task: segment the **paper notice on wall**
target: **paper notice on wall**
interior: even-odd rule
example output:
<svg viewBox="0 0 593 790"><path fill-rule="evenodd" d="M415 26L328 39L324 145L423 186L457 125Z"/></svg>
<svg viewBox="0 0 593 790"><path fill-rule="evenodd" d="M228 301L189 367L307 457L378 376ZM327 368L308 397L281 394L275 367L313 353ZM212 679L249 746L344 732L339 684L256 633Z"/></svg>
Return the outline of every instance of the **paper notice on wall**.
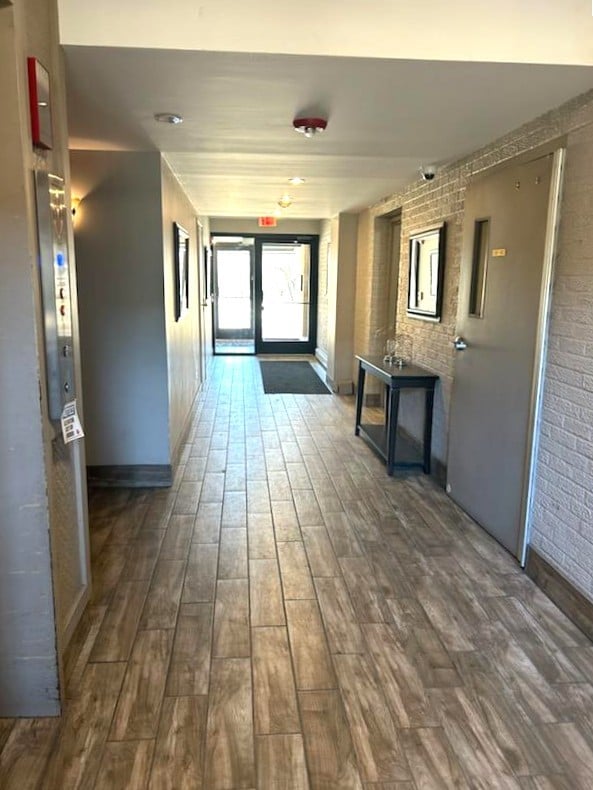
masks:
<svg viewBox="0 0 593 790"><path fill-rule="evenodd" d="M80 438L84 437L84 434L77 411L76 399L65 404L61 416L61 423L63 439L66 444Z"/></svg>

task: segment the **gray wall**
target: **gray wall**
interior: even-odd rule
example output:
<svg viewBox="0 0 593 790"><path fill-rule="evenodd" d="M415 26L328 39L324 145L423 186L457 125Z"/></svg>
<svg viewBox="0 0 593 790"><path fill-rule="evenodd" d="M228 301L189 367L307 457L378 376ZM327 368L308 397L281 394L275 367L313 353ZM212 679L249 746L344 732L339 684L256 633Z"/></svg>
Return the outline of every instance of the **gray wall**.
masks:
<svg viewBox="0 0 593 790"><path fill-rule="evenodd" d="M318 285L317 330L317 340L316 355L323 365L327 367L328 351L328 270L329 258L332 253L331 245L332 237L332 220L327 219L320 222Z"/></svg>
<svg viewBox="0 0 593 790"><path fill-rule="evenodd" d="M57 715L60 710L60 659L88 594L88 566L83 443L65 447L55 424L48 420L36 240L36 223L33 189L33 169L42 169L68 177L63 70L57 36L57 11L55 2L44 0L23 0L12 7L0 8L0 170L0 268L3 276L0 291L0 483L0 716L28 715L32 716ZM36 56L49 69L52 86L53 149L49 152L33 152L29 129L26 56ZM77 350L76 277L71 281L74 300L73 335ZM79 386L78 365L74 377Z"/></svg>
<svg viewBox="0 0 593 790"><path fill-rule="evenodd" d="M75 239L78 271L83 383L85 398L85 427L87 439L87 461L90 466L165 465L170 463L169 434L169 407L162 251L163 239L161 216L161 159L157 152L133 152L72 151L71 156L73 193L82 199L75 222Z"/></svg>
<svg viewBox="0 0 593 790"><path fill-rule="evenodd" d="M200 363L200 299L198 277L197 220L194 209L164 159L161 164L162 202L162 267L164 267L164 297L167 353L169 412L169 456L175 460L185 434L193 403L201 382ZM189 234L189 308L179 321L174 320L175 299L173 222L180 224Z"/></svg>
<svg viewBox="0 0 593 790"><path fill-rule="evenodd" d="M337 245L337 249L330 262L328 292L334 305L333 311L330 309L330 325L333 324L333 329L328 332L332 349L329 354L328 369L338 392L348 394L353 390L352 363L354 352L354 324L353 320L355 303L356 263L358 224L358 216L343 212L339 217Z"/></svg>
<svg viewBox="0 0 593 790"><path fill-rule="evenodd" d="M345 394L351 393L353 389L352 364L354 352L354 323L358 222L357 214L343 213L330 220L323 222L322 249L319 298L319 311L323 317L323 334L317 343L325 357L328 383L334 391Z"/></svg>

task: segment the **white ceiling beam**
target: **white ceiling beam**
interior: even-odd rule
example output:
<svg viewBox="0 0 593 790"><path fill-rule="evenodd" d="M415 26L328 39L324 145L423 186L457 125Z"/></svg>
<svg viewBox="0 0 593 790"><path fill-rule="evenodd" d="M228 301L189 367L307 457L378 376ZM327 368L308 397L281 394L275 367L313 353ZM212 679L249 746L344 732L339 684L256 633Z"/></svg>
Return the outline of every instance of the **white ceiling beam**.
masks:
<svg viewBox="0 0 593 790"><path fill-rule="evenodd" d="M245 52L432 60L583 65L593 65L593 20L591 0L418 0L289 0L126 0L59 0L61 38L62 44L234 52Z"/></svg>

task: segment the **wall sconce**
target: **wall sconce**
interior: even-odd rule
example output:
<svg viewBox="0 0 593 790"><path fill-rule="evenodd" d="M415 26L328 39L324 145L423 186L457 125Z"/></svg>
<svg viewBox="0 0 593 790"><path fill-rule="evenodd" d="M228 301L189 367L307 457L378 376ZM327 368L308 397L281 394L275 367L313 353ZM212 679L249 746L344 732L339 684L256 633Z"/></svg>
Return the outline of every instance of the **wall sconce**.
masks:
<svg viewBox="0 0 593 790"><path fill-rule="evenodd" d="M79 208L81 202L81 198L77 197L73 197L71 200L71 212L73 219L75 218Z"/></svg>

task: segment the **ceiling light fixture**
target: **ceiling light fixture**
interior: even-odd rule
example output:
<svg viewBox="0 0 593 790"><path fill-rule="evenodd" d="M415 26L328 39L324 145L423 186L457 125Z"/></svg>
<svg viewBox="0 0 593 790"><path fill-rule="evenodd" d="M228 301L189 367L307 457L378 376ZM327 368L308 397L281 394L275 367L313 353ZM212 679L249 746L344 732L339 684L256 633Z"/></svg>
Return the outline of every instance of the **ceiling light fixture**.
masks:
<svg viewBox="0 0 593 790"><path fill-rule="evenodd" d="M183 117L176 113L161 112L163 113L156 113L153 118L158 122L171 124L176 125L183 123Z"/></svg>
<svg viewBox="0 0 593 790"><path fill-rule="evenodd" d="M289 178L288 181L291 184L297 186L297 185L301 185L305 183L305 179L300 177L294 176L296 177Z"/></svg>
<svg viewBox="0 0 593 790"><path fill-rule="evenodd" d="M279 206L284 209L290 207L293 201L292 200L291 196L284 194L278 201L278 206Z"/></svg>
<svg viewBox="0 0 593 790"><path fill-rule="evenodd" d="M293 119L293 126L296 131L303 134L305 137L310 138L324 131L327 126L327 120L322 118L312 117L301 117Z"/></svg>

